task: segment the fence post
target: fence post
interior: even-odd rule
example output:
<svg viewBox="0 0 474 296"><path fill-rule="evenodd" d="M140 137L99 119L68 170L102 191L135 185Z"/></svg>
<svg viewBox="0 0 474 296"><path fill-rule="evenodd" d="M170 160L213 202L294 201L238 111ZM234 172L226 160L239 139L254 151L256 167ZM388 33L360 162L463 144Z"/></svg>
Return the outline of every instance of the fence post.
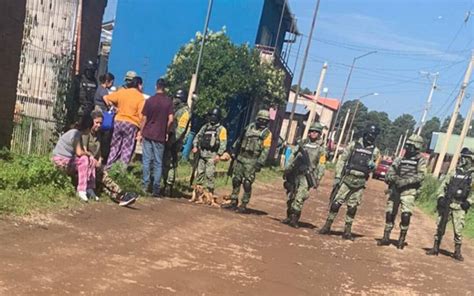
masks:
<svg viewBox="0 0 474 296"><path fill-rule="evenodd" d="M28 146L27 153L28 155L31 154L32 137L33 131L33 120L31 120L30 123L28 139Z"/></svg>

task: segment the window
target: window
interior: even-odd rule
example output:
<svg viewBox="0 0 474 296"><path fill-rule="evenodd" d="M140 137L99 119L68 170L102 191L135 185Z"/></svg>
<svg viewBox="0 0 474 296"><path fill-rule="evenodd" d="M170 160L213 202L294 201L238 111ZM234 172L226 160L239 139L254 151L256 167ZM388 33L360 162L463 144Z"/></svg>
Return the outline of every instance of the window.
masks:
<svg viewBox="0 0 474 296"><path fill-rule="evenodd" d="M270 46L272 41L273 37L271 33L265 25L264 27L263 25L262 30L260 41L259 43L262 45L266 45Z"/></svg>

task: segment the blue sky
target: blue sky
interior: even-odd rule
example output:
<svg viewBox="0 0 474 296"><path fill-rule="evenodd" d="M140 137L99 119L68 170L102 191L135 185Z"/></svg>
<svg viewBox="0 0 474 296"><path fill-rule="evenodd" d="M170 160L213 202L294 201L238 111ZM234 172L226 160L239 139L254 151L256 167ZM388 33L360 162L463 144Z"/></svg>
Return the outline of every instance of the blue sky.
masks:
<svg viewBox="0 0 474 296"><path fill-rule="evenodd" d="M329 88L329 97L341 97L345 81L353 58L376 49L377 53L358 60L345 99L351 99L373 92L379 92L379 96L367 97L362 100L371 110L386 111L392 119L404 113L412 114L418 121L421 115L431 85L427 78L421 75L418 71L440 72L438 85L439 90L435 92L429 117L434 115L443 118L453 110L453 101L459 91L459 83L463 76L474 44L474 16L465 24L466 11L474 10L473 0L385 0L322 0L303 82L304 86L315 89L323 62L330 63L324 86ZM288 0L293 13L297 16L299 29L304 34L303 45L298 63L300 67L316 0ZM113 18L117 0L110 0L103 20L108 20ZM290 65L294 65L297 46L293 46ZM465 115L469 99L465 99L462 111ZM296 69L296 82L300 71ZM474 88L470 87L468 93Z"/></svg>

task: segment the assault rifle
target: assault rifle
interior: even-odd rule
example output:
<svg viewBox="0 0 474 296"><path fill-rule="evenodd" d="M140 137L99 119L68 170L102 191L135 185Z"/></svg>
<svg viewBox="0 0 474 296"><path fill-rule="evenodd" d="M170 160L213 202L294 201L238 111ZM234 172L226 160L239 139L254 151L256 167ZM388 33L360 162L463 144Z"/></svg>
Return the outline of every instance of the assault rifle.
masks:
<svg viewBox="0 0 474 296"><path fill-rule="evenodd" d="M226 184L228 183L228 179L233 175L234 168L235 166L235 162L241 151L243 139L245 136L247 129L245 126L243 131L239 137L236 143L236 147L233 149L231 157L231 161L229 164L228 170L227 171Z"/></svg>
<svg viewBox="0 0 474 296"><path fill-rule="evenodd" d="M199 151L195 153L193 157L192 171L191 176L189 181L189 185L192 186L194 182L195 177L197 168L198 166L200 155L200 150L197 150Z"/></svg>
<svg viewBox="0 0 474 296"><path fill-rule="evenodd" d="M440 239L444 235L447 224L449 219L450 209L450 205L454 199L450 196L444 195L446 196L443 196L438 199L437 208L440 217L440 221L438 226L437 233L438 239Z"/></svg>
<svg viewBox="0 0 474 296"><path fill-rule="evenodd" d="M313 174L313 169L308 153L303 147L301 141L298 145L298 149L297 153L300 153L300 156L303 163L303 170L301 170L304 174L307 182L308 188L309 189L313 188L316 186L317 182Z"/></svg>

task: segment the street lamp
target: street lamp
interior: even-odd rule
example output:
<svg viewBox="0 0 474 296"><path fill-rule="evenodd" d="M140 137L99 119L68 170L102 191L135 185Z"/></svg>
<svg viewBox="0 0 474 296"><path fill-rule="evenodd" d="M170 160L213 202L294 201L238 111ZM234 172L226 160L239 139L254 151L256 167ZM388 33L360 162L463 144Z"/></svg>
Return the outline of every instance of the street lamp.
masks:
<svg viewBox="0 0 474 296"><path fill-rule="evenodd" d="M356 114L358 111L360 100L361 99L365 97L372 96L377 96L380 94L376 92L374 92L358 97L356 100L357 102L349 125L348 132L346 135L344 143L347 144L350 138L351 130L353 125L354 119L355 121Z"/></svg>
<svg viewBox="0 0 474 296"><path fill-rule="evenodd" d="M353 59L352 64L346 81L343 93L341 99L340 106L336 112L335 118L333 120L332 126L330 130L331 133L334 133L335 126L339 116L340 110L344 101L353 70L355 63L357 60L367 56L373 54L377 53L377 51L371 51L361 55L354 58Z"/></svg>

